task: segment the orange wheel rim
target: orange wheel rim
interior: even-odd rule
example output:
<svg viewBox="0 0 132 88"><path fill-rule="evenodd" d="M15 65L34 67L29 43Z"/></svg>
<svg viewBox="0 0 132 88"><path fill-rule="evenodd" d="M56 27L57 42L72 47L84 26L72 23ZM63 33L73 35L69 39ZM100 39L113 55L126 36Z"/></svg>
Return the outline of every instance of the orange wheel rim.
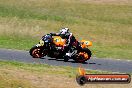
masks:
<svg viewBox="0 0 132 88"><path fill-rule="evenodd" d="M88 54L85 52L81 52L78 54L86 59L88 58Z"/></svg>
<svg viewBox="0 0 132 88"><path fill-rule="evenodd" d="M34 49L32 53L33 56L37 58L41 57L40 56L39 53L39 49Z"/></svg>
<svg viewBox="0 0 132 88"><path fill-rule="evenodd" d="M87 59L88 58L88 54L86 53L84 53L84 58Z"/></svg>

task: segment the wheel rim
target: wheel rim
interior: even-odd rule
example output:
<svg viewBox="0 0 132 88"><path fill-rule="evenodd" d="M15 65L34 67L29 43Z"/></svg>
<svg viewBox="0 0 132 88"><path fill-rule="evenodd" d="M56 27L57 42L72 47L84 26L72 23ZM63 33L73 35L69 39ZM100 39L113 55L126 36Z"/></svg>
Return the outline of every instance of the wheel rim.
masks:
<svg viewBox="0 0 132 88"><path fill-rule="evenodd" d="M38 49L34 49L32 53L33 57L36 58L40 58L41 56L40 49L36 48Z"/></svg>
<svg viewBox="0 0 132 88"><path fill-rule="evenodd" d="M85 52L80 52L77 57L77 61L81 62L86 61L89 57L87 53Z"/></svg>
<svg viewBox="0 0 132 88"><path fill-rule="evenodd" d="M88 54L85 52L83 52L82 55L84 58L85 59L89 58L88 57Z"/></svg>

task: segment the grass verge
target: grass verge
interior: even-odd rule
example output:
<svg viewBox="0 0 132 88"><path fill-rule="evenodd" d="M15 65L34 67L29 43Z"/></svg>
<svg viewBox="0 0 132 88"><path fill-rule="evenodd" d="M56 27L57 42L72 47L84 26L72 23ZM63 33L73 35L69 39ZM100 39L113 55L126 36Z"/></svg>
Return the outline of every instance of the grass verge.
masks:
<svg viewBox="0 0 132 88"><path fill-rule="evenodd" d="M78 73L78 69L76 68L65 66L67 67L61 66L54 66L43 64L30 64L17 62L11 61L1 61L0 59L0 87L3 88L63 88L80 88L80 86L76 83L75 78L76 74ZM130 84L102 84L89 84L82 87L87 88L90 86L92 88L103 88L107 86L109 88L125 88L123 87L131 88L132 85ZM103 74L110 73L112 72L107 72L97 71L89 70L85 73L92 74Z"/></svg>

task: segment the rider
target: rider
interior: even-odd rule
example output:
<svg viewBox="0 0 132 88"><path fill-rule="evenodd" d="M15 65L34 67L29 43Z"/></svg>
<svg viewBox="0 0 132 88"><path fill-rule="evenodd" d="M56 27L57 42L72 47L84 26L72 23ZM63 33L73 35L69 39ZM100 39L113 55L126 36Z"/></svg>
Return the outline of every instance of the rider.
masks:
<svg viewBox="0 0 132 88"><path fill-rule="evenodd" d="M76 39L75 38L72 33L69 32L69 28L62 28L59 33L49 33L53 36L59 36L63 39L67 39L65 40L67 41L65 46L67 47L66 53L67 51L67 54L70 50L70 54L72 52L71 48L73 43L74 42L78 43Z"/></svg>

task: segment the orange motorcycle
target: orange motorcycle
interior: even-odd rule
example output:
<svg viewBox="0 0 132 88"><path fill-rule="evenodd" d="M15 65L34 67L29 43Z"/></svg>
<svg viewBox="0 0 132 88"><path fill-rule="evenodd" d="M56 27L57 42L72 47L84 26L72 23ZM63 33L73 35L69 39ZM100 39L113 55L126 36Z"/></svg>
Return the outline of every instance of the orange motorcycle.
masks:
<svg viewBox="0 0 132 88"><path fill-rule="evenodd" d="M60 36L52 36L49 34L47 34L41 38L40 42L31 48L29 52L32 57L35 58L41 58L45 56L47 56L53 58L60 59L64 59L65 62L69 60L70 59L72 59L77 62L82 63L90 59L90 58L92 54L90 50L87 48L90 46L92 46L92 42L84 40L82 40L79 42L77 41L73 42L72 46L69 48L73 51L70 54L70 56L68 55L69 53L67 53L67 47L65 46L66 44L66 40L61 38Z"/></svg>

